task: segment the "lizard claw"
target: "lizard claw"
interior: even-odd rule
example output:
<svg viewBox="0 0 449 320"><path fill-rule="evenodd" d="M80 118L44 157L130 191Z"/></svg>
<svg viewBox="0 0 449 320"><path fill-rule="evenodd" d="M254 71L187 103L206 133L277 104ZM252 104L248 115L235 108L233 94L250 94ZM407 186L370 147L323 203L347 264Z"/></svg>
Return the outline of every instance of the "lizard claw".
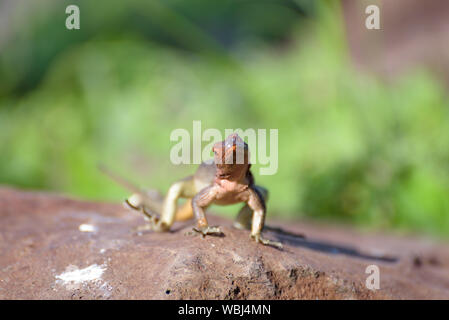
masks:
<svg viewBox="0 0 449 320"><path fill-rule="evenodd" d="M216 226L211 227L207 226L207 227L196 228L192 228L193 234L192 232L188 233L191 235L194 234L198 234L202 235L203 239L206 235L214 235L219 236L223 234L221 230L220 231L220 227Z"/></svg>
<svg viewBox="0 0 449 320"><path fill-rule="evenodd" d="M281 242L279 242L262 238L262 236L260 235L250 235L250 237L258 243L262 243L261 244L275 247L279 249L283 249L283 246Z"/></svg>

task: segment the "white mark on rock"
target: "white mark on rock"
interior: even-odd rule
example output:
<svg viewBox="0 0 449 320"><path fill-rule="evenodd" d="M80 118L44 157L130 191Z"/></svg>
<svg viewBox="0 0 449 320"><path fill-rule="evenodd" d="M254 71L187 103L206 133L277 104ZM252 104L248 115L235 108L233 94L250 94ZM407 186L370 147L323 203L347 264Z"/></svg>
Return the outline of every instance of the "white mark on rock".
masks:
<svg viewBox="0 0 449 320"><path fill-rule="evenodd" d="M81 224L79 227L79 231L84 232L93 232L97 231L97 227L93 225L89 224Z"/></svg>
<svg viewBox="0 0 449 320"><path fill-rule="evenodd" d="M90 290L95 290L96 294L106 298L109 297L112 291L112 287L106 282L102 278L103 273L106 269L106 264L99 265L94 264L86 268L80 269L74 265L69 265L66 269L66 271L56 276L56 283L64 286L68 290L76 290L82 288L87 288Z"/></svg>
<svg viewBox="0 0 449 320"><path fill-rule="evenodd" d="M234 252L231 251L230 253L231 253L233 261L238 264L245 261L244 258Z"/></svg>
<svg viewBox="0 0 449 320"><path fill-rule="evenodd" d="M87 281L91 281L100 280L103 273L107 268L103 265L100 266L96 264L95 264L83 269L78 269L78 267L71 265L66 268L66 271L61 274L55 277L65 283L81 283Z"/></svg>

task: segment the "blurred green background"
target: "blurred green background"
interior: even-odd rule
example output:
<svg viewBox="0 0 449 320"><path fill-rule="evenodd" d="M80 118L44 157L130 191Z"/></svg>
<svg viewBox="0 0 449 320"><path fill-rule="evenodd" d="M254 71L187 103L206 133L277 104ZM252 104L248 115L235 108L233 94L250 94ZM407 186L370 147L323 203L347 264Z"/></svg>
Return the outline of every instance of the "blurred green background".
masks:
<svg viewBox="0 0 449 320"><path fill-rule="evenodd" d="M204 0L182 1L86 1L65 1L19 2L2 31L7 37L0 49L0 183L22 188L52 190L88 199L122 201L129 193L98 171L97 165L102 162L113 171L144 187L157 188L164 192L173 181L193 172L196 166L175 166L170 163L170 132L178 127L192 131L192 120L201 120L203 128L279 129L279 168L276 175L258 176L258 165L254 166L257 183L270 188L269 217L345 222L371 228L403 230L445 236L449 235L449 106L447 90L443 83L424 68L412 69L391 83L373 74L356 70L351 62L340 3L336 1L208 1ZM77 3L81 12L81 30L65 29L65 7ZM215 209L227 215L235 215L237 208Z"/></svg>

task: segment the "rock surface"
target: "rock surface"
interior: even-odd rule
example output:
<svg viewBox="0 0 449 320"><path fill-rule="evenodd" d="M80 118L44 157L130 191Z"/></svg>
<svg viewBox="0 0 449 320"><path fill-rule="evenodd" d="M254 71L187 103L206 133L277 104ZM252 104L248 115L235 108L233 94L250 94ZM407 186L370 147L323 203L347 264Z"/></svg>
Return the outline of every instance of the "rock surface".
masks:
<svg viewBox="0 0 449 320"><path fill-rule="evenodd" d="M259 245L249 240L249 232L232 229L230 221L209 215L211 224L220 224L225 236L204 238L184 235L191 229L191 223L177 224L172 233L158 233L148 232L138 235L130 230L143 223L143 218L119 204L89 203L47 193L26 192L0 187L0 299L274 299L420 299L449 298L449 246L421 239L401 238L379 234L361 234L348 229L321 226L308 223L278 224L268 219L268 224L280 226L289 232L306 234L306 239L274 232L266 232L267 238L278 239L284 243L284 250ZM380 290L366 289L366 268L370 265L378 265L380 272Z"/></svg>

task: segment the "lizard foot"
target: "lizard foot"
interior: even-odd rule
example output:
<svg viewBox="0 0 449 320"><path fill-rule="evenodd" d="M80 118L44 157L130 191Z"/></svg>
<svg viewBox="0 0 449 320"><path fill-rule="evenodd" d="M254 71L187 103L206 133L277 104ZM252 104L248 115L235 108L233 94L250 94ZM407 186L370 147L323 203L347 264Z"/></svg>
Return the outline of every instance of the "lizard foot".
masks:
<svg viewBox="0 0 449 320"><path fill-rule="evenodd" d="M280 242L270 240L262 238L261 235L251 235L250 237L258 243L262 243L261 244L275 247L279 249L282 249L283 247L282 243Z"/></svg>
<svg viewBox="0 0 449 320"><path fill-rule="evenodd" d="M219 236L224 235L218 226L211 227L207 226L205 227L197 228L193 228L192 231L194 232L188 233L191 235L198 234L202 235L203 239L206 235L212 235Z"/></svg>

